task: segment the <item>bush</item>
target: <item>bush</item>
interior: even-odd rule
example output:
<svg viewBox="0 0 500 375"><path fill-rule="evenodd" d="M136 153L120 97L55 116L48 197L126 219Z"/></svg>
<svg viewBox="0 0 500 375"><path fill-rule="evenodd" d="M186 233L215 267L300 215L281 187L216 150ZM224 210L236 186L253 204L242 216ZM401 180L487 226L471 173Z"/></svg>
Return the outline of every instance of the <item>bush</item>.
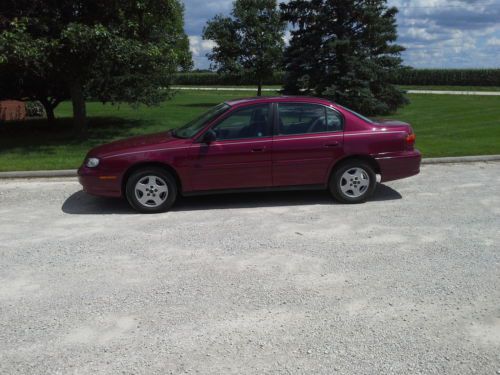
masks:
<svg viewBox="0 0 500 375"><path fill-rule="evenodd" d="M25 103L26 107L26 116L29 117L43 117L45 113L43 105L40 102L36 101L29 101Z"/></svg>

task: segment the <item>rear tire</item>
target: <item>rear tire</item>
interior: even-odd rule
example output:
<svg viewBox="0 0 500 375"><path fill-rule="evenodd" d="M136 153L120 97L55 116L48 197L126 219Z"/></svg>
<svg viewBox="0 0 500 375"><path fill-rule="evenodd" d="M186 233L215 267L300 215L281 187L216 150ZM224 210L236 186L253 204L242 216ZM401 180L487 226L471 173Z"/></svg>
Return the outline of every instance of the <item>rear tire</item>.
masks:
<svg viewBox="0 0 500 375"><path fill-rule="evenodd" d="M361 160L350 160L338 166L331 175L329 183L329 189L334 198L339 202L352 204L365 202L373 193L376 187L376 175L372 167L367 163Z"/></svg>
<svg viewBox="0 0 500 375"><path fill-rule="evenodd" d="M136 210L143 213L157 213L167 211L176 201L178 189L175 178L168 172L160 168L154 167L147 167L134 172L128 179L126 185L126 197L130 205Z"/></svg>

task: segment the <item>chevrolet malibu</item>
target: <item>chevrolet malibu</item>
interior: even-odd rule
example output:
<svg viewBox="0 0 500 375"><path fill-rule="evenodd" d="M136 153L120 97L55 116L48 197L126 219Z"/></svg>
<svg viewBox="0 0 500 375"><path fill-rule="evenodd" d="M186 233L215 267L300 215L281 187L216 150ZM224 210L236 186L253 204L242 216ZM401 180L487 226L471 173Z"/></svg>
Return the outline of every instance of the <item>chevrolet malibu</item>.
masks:
<svg viewBox="0 0 500 375"><path fill-rule="evenodd" d="M378 174L382 183L419 174L421 155L414 147L415 135L410 125L399 121L373 121L340 105L323 99L308 97L262 97L228 101L218 105L178 129L109 143L90 150L78 172L84 191L93 195L126 198L132 207L141 212L150 213L166 211L173 205L179 195L184 196L224 192L319 189L328 189L336 200L345 203L359 203L369 199L376 187Z"/></svg>

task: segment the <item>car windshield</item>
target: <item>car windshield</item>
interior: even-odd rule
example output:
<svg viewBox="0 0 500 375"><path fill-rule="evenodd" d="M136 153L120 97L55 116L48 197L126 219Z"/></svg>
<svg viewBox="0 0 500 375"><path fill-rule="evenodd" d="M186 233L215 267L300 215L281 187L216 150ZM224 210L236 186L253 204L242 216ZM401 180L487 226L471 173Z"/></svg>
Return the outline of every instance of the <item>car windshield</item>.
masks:
<svg viewBox="0 0 500 375"><path fill-rule="evenodd" d="M343 106L336 104L340 107L350 113L356 116L369 123L373 124L376 123L372 120L354 111Z"/></svg>
<svg viewBox="0 0 500 375"><path fill-rule="evenodd" d="M172 131L173 135L180 138L191 138L196 134L209 122L228 110L230 106L224 103L221 103L186 124Z"/></svg>

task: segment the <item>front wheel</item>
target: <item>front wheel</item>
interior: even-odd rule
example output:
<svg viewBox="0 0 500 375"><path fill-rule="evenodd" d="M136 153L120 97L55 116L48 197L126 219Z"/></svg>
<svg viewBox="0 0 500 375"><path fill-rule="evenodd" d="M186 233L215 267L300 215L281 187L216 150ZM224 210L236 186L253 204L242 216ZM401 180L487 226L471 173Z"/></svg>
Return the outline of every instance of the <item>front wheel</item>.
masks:
<svg viewBox="0 0 500 375"><path fill-rule="evenodd" d="M155 213L167 211L175 202L177 195L177 185L175 180L171 174L160 168L151 167L138 170L129 177L126 184L126 196L128 201L133 208L140 212L147 213Z"/></svg>
<svg viewBox="0 0 500 375"><path fill-rule="evenodd" d="M372 168L368 163L358 160L353 160L342 164L335 170L330 179L329 186L329 190L336 200L345 203L361 203L367 200L374 192L376 185L376 175Z"/></svg>

